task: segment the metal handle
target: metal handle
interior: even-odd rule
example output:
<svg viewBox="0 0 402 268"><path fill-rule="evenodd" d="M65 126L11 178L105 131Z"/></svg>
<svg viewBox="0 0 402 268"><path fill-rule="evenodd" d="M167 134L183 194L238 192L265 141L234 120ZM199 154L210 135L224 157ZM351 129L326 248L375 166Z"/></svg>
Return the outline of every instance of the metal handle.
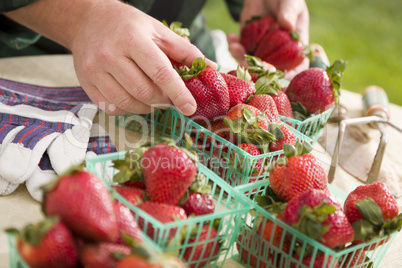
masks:
<svg viewBox="0 0 402 268"><path fill-rule="evenodd" d="M390 119L390 115L389 102L387 95L383 88L373 85L366 88L363 93L363 110L365 116L378 116L388 120Z"/></svg>
<svg viewBox="0 0 402 268"><path fill-rule="evenodd" d="M310 62L310 68L315 67L325 70L330 66L330 63L328 58L322 46L318 44L310 44L310 49L313 57L311 61Z"/></svg>

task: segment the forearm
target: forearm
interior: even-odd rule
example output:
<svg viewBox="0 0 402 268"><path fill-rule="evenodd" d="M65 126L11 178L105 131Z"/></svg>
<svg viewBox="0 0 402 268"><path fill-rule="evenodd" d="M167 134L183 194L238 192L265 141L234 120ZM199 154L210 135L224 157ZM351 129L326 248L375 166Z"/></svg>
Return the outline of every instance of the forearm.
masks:
<svg viewBox="0 0 402 268"><path fill-rule="evenodd" d="M64 46L70 50L74 39L82 24L88 19L88 14L98 5L105 5L118 0L37 0L36 2L12 11L3 13L6 16L24 26Z"/></svg>

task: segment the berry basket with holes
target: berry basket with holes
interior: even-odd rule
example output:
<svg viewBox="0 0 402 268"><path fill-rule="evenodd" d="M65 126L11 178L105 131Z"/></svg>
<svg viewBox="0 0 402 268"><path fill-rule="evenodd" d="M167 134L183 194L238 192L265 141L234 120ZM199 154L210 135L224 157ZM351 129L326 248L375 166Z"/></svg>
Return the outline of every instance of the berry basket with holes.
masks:
<svg viewBox="0 0 402 268"><path fill-rule="evenodd" d="M164 110L156 110L154 113L146 115L129 115L121 116L116 118L116 125L132 131L158 138L166 136L174 140L177 144L182 145L186 144L189 136L192 140L193 146L190 148L196 152L201 163L222 178L232 186L242 185L262 179L267 178L266 168L275 160L283 154L283 150L275 148L275 152L271 146L265 153L261 147L256 151L253 144L244 143L239 146L220 135L209 130L210 126L206 127L181 114L180 112L173 108ZM311 139L297 130L290 126L286 125L287 130L286 137L291 136L294 142L299 141L306 141L312 143Z"/></svg>
<svg viewBox="0 0 402 268"><path fill-rule="evenodd" d="M173 149L167 148L165 143L158 143L141 152L137 149L92 157L86 159L88 169L98 175L107 187L111 189L114 197L131 209L140 227L164 252L170 252L180 258L190 267L204 267L210 264L216 267L222 266L227 253L233 242L241 222L250 208L247 199L199 162L193 172L190 167L184 168L178 164L171 168L165 161L169 150L175 150L180 147ZM124 163L133 164L133 159L138 160L137 153L142 154L138 173L134 173L135 168L128 168ZM128 175L131 179L139 174L145 178L143 182L133 180L125 181L121 179ZM180 183L174 183L171 179L180 179ZM189 184L187 180L190 176L194 179ZM181 171L172 176L174 169ZM186 188L183 195L182 187ZM160 158L156 161L155 155Z"/></svg>
<svg viewBox="0 0 402 268"><path fill-rule="evenodd" d="M307 224L300 222L296 223L292 226L288 224L291 218L298 214L294 209L294 205L301 203L295 202L290 205L282 204L284 207L280 208L281 204L276 202L272 197L272 190L268 180L236 187L237 191L244 194L250 202L252 207L242 224L236 237L230 255L232 260L242 267L329 267L333 268L338 267L350 268L357 267L378 267L385 254L395 237L396 232L364 242L354 243L342 226L337 226L336 232L329 238L323 235L332 231L323 227L319 233L311 223ZM334 201L342 205L347 197L345 193L335 187L327 185ZM298 200L311 198L310 192L306 194ZM319 235L313 239L309 234L314 232Z"/></svg>
<svg viewBox="0 0 402 268"><path fill-rule="evenodd" d="M290 118L282 115L279 116L282 122L286 123L305 135L312 139L313 145L317 141L323 129L334 109L335 105L322 113L309 117L302 121L294 118Z"/></svg>

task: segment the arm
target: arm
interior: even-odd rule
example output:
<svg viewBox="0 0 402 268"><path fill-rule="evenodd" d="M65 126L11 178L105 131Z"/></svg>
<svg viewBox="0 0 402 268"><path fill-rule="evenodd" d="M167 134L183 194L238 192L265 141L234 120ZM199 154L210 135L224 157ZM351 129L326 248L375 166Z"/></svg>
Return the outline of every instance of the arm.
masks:
<svg viewBox="0 0 402 268"><path fill-rule="evenodd" d="M171 66L167 56L190 66L195 57L203 57L202 53L194 46L173 32L161 23L135 8L116 0L38 0L32 4L4 14L9 18L59 43L72 51L76 73L81 85L93 102L111 115L124 114L128 112L137 113L146 113L151 111L152 107L164 106L172 103L180 109L184 114L189 115L195 111L196 104L194 99L175 70ZM214 67L214 62L207 62Z"/></svg>

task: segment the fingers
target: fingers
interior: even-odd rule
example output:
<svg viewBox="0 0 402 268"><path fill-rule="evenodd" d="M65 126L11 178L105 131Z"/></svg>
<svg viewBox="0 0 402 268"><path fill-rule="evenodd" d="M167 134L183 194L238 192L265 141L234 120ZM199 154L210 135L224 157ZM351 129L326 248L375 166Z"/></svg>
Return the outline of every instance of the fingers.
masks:
<svg viewBox="0 0 402 268"><path fill-rule="evenodd" d="M138 66L141 66L142 71L161 89L178 109L185 115L192 115L196 109L196 104L195 100L176 71L172 67L170 62L167 57L151 39L146 40L137 40L130 46L143 53L135 53L135 51L131 52L131 57ZM187 55L183 55L184 62L191 60L187 53ZM184 42L189 46L188 42Z"/></svg>
<svg viewBox="0 0 402 268"><path fill-rule="evenodd" d="M304 44L308 44L309 34L308 36L309 22L309 17L308 10L306 4L304 0L284 0L279 2L277 14L277 19L280 26L290 31L298 31L300 35L301 40Z"/></svg>
<svg viewBox="0 0 402 268"><path fill-rule="evenodd" d="M244 56L245 56L246 52L245 48L241 45L240 40L238 36L234 34L228 34L227 38L229 49L229 50L232 55L237 61L239 65L243 66L247 66L247 63Z"/></svg>

